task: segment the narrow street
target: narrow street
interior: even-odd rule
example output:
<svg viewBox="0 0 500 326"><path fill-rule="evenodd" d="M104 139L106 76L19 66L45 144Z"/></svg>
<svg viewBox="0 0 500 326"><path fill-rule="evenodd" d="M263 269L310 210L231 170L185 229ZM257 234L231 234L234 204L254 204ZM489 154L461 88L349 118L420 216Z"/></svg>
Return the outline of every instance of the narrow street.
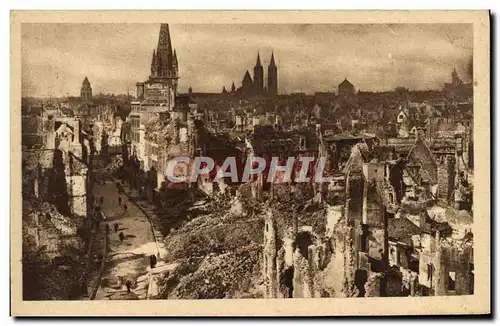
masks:
<svg viewBox="0 0 500 326"><path fill-rule="evenodd" d="M106 224L109 225L109 249L105 260L104 269L95 300L127 298L132 299L145 299L147 294L148 278L148 273L150 269L150 255L158 255L158 247L148 218L125 194L119 192L114 182L108 181L103 185L95 185L94 190L95 199L103 198L102 208L106 219L101 222L101 229L98 235L98 241L101 245L101 252L104 252L104 242L106 234ZM94 285L99 282L100 270L96 270L91 277ZM129 281L131 293L127 293L126 285ZM118 236L123 233L123 242ZM161 265L159 258L157 268ZM118 227L115 233L115 223ZM121 205L118 201L121 197Z"/></svg>

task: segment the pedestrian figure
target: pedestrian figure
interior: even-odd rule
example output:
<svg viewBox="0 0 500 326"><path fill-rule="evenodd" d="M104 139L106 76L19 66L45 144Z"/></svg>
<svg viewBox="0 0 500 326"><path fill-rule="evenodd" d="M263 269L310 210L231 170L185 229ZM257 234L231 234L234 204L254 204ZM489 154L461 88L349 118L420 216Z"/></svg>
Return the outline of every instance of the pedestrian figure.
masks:
<svg viewBox="0 0 500 326"><path fill-rule="evenodd" d="M128 205L124 204L124 210L127 211L127 206Z"/></svg>
<svg viewBox="0 0 500 326"><path fill-rule="evenodd" d="M120 232L119 234L119 238L122 243L124 239L124 235L123 232Z"/></svg>
<svg viewBox="0 0 500 326"><path fill-rule="evenodd" d="M156 254L155 256L154 254L150 256L150 265L151 269L155 268L157 263L157 261Z"/></svg>
<svg viewBox="0 0 500 326"><path fill-rule="evenodd" d="M127 292L131 292L131 288L130 290L131 286L131 281L129 280L127 280L126 284Z"/></svg>
<svg viewBox="0 0 500 326"><path fill-rule="evenodd" d="M106 234L109 234L110 233L110 229L109 224L106 224Z"/></svg>
<svg viewBox="0 0 500 326"><path fill-rule="evenodd" d="M118 223L115 223L114 226L115 233L119 232L118 231L119 226Z"/></svg>
<svg viewBox="0 0 500 326"><path fill-rule="evenodd" d="M120 206L122 201L121 197L118 197L118 202Z"/></svg>

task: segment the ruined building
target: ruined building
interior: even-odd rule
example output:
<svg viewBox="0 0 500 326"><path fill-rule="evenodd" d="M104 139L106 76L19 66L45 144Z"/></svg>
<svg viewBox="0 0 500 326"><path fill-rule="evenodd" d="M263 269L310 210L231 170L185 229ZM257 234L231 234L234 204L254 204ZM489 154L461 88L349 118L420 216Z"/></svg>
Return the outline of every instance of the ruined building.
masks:
<svg viewBox="0 0 500 326"><path fill-rule="evenodd" d="M472 245L474 236L471 231L472 217L460 206L451 207L439 198L448 198L451 191L456 193L455 170L450 162L441 167L422 138L416 137L414 144L405 156L398 156L395 148L368 142L359 143L353 146L350 158L342 171L335 172L331 182L325 187L316 187L314 198L282 215L269 210L265 218L263 266L263 275L266 288L265 296L269 298L316 297L461 295L473 293L474 273ZM460 173L461 185L466 188L465 177ZM279 201L286 201L285 197L273 197ZM325 153L320 147L320 156Z"/></svg>
<svg viewBox="0 0 500 326"><path fill-rule="evenodd" d="M288 216L277 221L278 214L268 212L265 219L264 242L264 261L263 268L265 288L265 298L300 298L323 297L350 297L357 296L359 292L355 286L356 256L354 244L353 229L345 219L344 206L325 204L322 209L308 217L305 225L300 225L298 214L308 214L299 210L290 212Z"/></svg>
<svg viewBox="0 0 500 326"><path fill-rule="evenodd" d="M172 47L168 24L161 24L157 48L153 52L149 79L144 82L137 83L137 101L131 102L130 125L130 134L131 142L127 151L144 165L148 165L148 158L145 139L147 122L152 119L158 119L159 115L167 112L169 115L173 114L177 94L178 66L177 56ZM180 111L185 109L183 106Z"/></svg>

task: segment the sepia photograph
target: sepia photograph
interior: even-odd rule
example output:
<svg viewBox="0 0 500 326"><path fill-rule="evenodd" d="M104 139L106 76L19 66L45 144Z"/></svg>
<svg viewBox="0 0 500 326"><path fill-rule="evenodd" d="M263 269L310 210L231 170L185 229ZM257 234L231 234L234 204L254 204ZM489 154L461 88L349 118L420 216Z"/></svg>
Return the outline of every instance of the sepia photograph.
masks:
<svg viewBox="0 0 500 326"><path fill-rule="evenodd" d="M30 12L11 12L12 143L11 228L12 314L19 315L372 315L484 313L490 312L489 111L489 17L488 11L438 12L152 12Z"/></svg>

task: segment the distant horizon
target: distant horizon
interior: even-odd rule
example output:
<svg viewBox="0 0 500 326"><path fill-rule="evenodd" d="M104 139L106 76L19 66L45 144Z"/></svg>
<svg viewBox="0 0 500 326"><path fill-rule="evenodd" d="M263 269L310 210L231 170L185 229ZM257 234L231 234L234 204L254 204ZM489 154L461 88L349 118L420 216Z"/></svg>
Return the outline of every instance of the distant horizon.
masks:
<svg viewBox="0 0 500 326"><path fill-rule="evenodd" d="M53 99L74 98L78 98L81 96L79 95L73 95L55 96L51 97L47 96L22 96L23 99L28 98L41 99L46 100ZM290 93L282 93L277 96L289 96L295 94L300 94L302 93L307 96L313 96L318 93L326 93L333 94L337 96L339 92L317 91L313 93L296 92ZM96 94L93 94L93 97L100 96L106 96L111 95L116 97L121 96L127 96L127 93L100 93ZM416 90L408 89L408 92L429 92L431 91L436 92L440 92L444 90L439 89L424 89ZM393 92L396 90L394 89L391 90L373 91L357 90L363 93L382 93ZM193 91L193 93L198 94L219 94L222 92L197 92ZM187 90L186 92L178 92L178 94L188 94ZM128 94L128 96L135 98L135 94Z"/></svg>
<svg viewBox="0 0 500 326"><path fill-rule="evenodd" d="M187 93L190 86L195 93L220 93L224 85L229 91L233 81L238 88L247 69L253 77L253 67L259 52L267 81L267 66L273 51L278 69L278 90L280 94L327 92L337 92L337 86L345 77L360 90L377 92L390 91L400 86L415 90L441 89L445 82L451 82L451 72L455 68L465 83L472 80L472 55L473 41L471 24L347 24L263 24L170 24L170 33L173 47L177 50L179 62L179 93ZM135 83L149 79L152 52L157 44L160 24L22 24L22 97L55 97L78 96L83 79L88 77L94 93L135 94Z"/></svg>

